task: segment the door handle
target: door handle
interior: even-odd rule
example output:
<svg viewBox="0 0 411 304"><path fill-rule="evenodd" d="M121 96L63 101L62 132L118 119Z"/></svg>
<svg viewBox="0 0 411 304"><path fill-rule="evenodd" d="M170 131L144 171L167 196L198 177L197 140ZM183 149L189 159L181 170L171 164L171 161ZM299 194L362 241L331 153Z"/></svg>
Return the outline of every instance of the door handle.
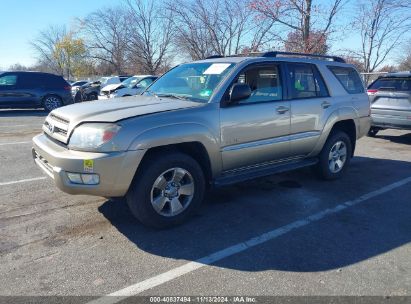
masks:
<svg viewBox="0 0 411 304"><path fill-rule="evenodd" d="M322 102L321 106L323 106L321 107L325 109L331 106L331 103L327 102L329 101L324 101L325 102Z"/></svg>
<svg viewBox="0 0 411 304"><path fill-rule="evenodd" d="M288 110L289 112L289 108L282 106L280 106L276 108L276 110L279 114L283 114L287 112Z"/></svg>

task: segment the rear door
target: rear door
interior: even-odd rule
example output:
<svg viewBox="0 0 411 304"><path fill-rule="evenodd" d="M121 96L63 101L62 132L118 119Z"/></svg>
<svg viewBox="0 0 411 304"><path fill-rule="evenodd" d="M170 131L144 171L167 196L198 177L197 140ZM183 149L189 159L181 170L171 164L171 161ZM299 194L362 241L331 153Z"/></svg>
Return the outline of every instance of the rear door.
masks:
<svg viewBox="0 0 411 304"><path fill-rule="evenodd" d="M304 156L310 153L314 148L321 134L323 117L327 117L333 109L333 102L329 95L327 88L322 77L314 64L302 63L287 63L287 73L290 96L291 113L290 150L292 156Z"/></svg>

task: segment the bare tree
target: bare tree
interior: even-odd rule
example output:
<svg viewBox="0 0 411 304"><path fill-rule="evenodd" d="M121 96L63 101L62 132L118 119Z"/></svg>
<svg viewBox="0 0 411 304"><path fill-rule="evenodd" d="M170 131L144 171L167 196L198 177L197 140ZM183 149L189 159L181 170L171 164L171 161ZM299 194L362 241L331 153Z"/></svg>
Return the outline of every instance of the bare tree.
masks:
<svg viewBox="0 0 411 304"><path fill-rule="evenodd" d="M404 48L404 53L405 55L399 60L399 64L398 69L403 71L408 70L406 71L411 71L411 50L410 43L411 41L409 41Z"/></svg>
<svg viewBox="0 0 411 304"><path fill-rule="evenodd" d="M298 51L308 53L316 53L324 51L325 42L334 29L336 17L346 2L346 0L335 0L329 1L330 5L326 7L319 4L315 4L316 0L251 0L251 8L259 13L263 17L270 19L275 23L275 28L277 33L276 38L284 43L288 43L288 47L292 47ZM292 34L291 40L287 35L291 32ZM322 47L318 48L320 42ZM295 44L298 40L298 45Z"/></svg>
<svg viewBox="0 0 411 304"><path fill-rule="evenodd" d="M15 64L10 65L8 69L10 71L30 71L31 69L31 67L26 66L19 63L15 63Z"/></svg>
<svg viewBox="0 0 411 304"><path fill-rule="evenodd" d="M49 26L49 27L41 31L37 37L31 42L31 45L35 51L38 60L40 65L49 70L60 75L64 75L64 68L63 59L56 51L56 47L64 38L67 34L66 26Z"/></svg>
<svg viewBox="0 0 411 304"><path fill-rule="evenodd" d="M120 6L118 6L95 11L83 19L78 19L80 26L80 31L84 36L84 40L90 57L107 63L111 66L114 72L121 74L125 71L128 48L128 43L129 27L126 9Z"/></svg>
<svg viewBox="0 0 411 304"><path fill-rule="evenodd" d="M358 14L355 19L354 28L360 32L361 38L361 49L352 51L363 63L364 71L368 73L372 72L379 68L393 51L399 44L401 39L406 32L410 30L409 14L410 10L409 4L407 0L362 0L358 5Z"/></svg>
<svg viewBox="0 0 411 304"><path fill-rule="evenodd" d="M172 40L174 31L172 21L171 11L166 13L162 11L162 7L158 7L158 1L127 0L129 33L128 42L129 58L132 63L137 66L137 69L145 73L153 74L157 74L167 69Z"/></svg>
<svg viewBox="0 0 411 304"><path fill-rule="evenodd" d="M249 0L243 0L233 1L227 0L176 0L167 3L167 9L173 13L173 20L176 31L176 44L178 48L184 52L188 53L191 59L201 59L214 54L223 55L239 53L245 50L255 51L262 47L267 41L267 35L272 25L272 21L268 20L257 19L248 6Z"/></svg>

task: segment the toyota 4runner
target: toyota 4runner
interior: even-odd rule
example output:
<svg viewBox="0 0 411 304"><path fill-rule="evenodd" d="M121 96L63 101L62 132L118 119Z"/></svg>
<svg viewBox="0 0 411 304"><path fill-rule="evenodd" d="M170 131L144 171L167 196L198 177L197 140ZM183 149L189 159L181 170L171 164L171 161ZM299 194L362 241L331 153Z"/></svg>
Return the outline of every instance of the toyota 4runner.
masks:
<svg viewBox="0 0 411 304"><path fill-rule="evenodd" d="M207 186L220 186L312 165L323 179L332 180L341 177L346 170L354 153L356 140L366 134L370 127L370 106L363 84L355 68L338 57L269 52L247 57L239 56L222 57L217 55L205 60L180 65L172 69L156 81L140 96L70 105L52 111L44 122L43 133L33 138L33 156L36 163L52 178L60 189L70 194L88 194L113 198L125 197L133 215L144 224L157 227L167 227L184 221L201 204Z"/></svg>

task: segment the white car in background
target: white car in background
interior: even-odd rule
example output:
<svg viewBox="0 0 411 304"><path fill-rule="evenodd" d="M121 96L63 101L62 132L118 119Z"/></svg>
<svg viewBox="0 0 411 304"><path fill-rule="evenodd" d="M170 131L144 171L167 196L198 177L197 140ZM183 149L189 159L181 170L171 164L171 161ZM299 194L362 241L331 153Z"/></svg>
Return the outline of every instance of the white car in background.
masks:
<svg viewBox="0 0 411 304"><path fill-rule="evenodd" d="M131 76L109 76L105 77L101 77L99 80L101 84L100 85L100 89L102 89L109 85L118 84L119 84L130 77Z"/></svg>
<svg viewBox="0 0 411 304"><path fill-rule="evenodd" d="M99 100L119 97L123 97L137 95L141 93L153 82L159 77L151 75L136 75L127 79L121 83L115 84L111 84L106 86L100 90Z"/></svg>

